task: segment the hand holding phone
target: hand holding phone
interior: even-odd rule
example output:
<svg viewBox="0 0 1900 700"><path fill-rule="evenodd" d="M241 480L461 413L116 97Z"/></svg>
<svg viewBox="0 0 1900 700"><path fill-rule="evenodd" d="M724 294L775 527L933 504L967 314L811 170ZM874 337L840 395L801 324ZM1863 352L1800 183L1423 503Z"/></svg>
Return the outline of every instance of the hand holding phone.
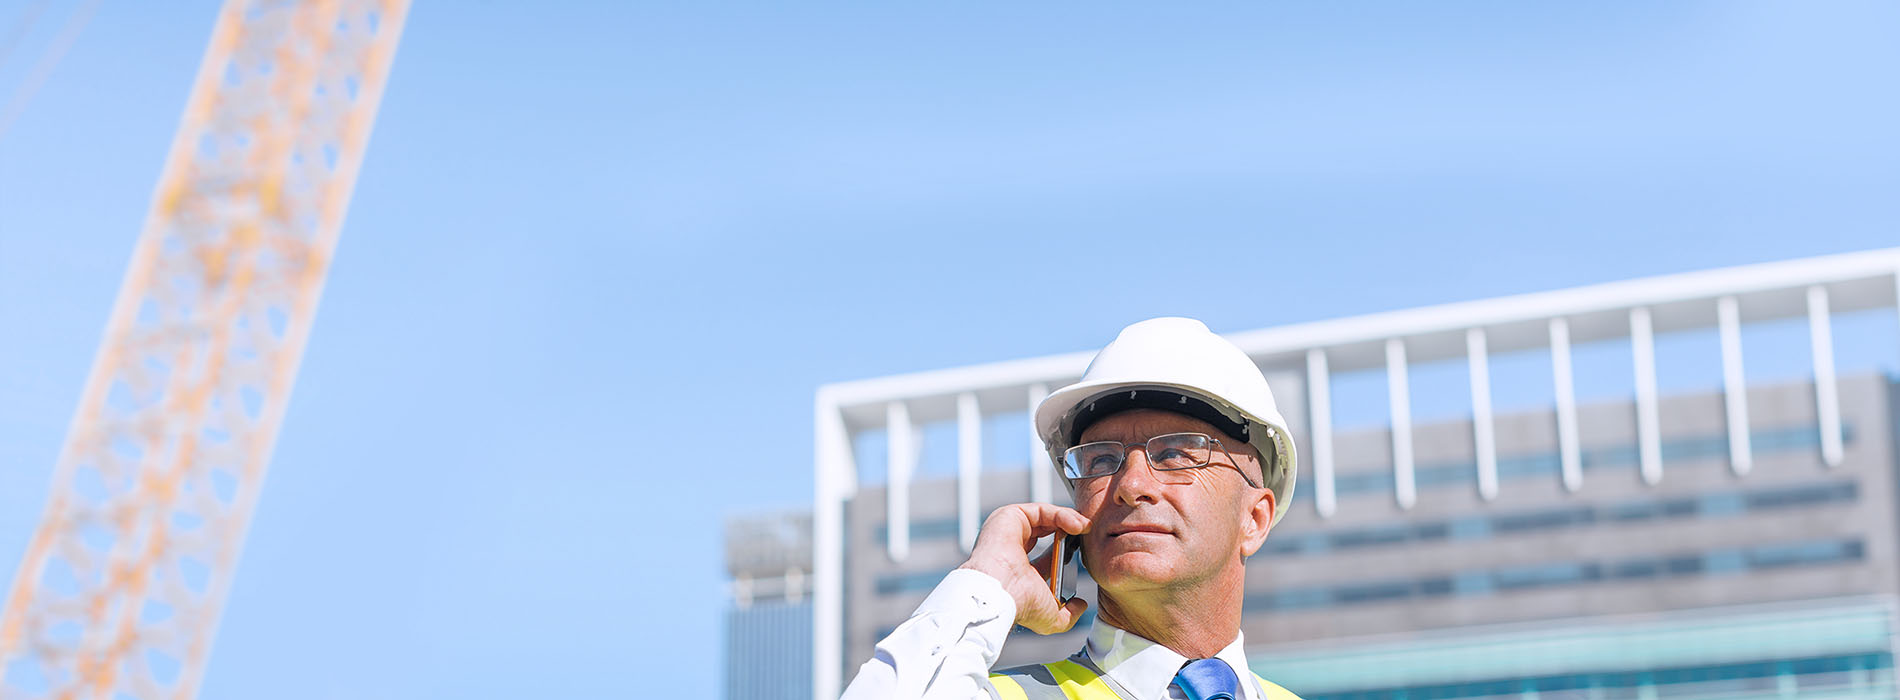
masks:
<svg viewBox="0 0 1900 700"><path fill-rule="evenodd" d="M1071 629L1089 606L1087 602L1075 596L1076 584L1080 577L1079 535L1088 532L1089 520L1074 509L1047 503L1025 503L1003 506L992 512L979 532L969 559L960 567L985 573L1001 583L1016 604L1016 623L1039 634L1055 634ZM1057 536L1046 553L1033 559L1029 556L1039 540L1052 535Z"/></svg>

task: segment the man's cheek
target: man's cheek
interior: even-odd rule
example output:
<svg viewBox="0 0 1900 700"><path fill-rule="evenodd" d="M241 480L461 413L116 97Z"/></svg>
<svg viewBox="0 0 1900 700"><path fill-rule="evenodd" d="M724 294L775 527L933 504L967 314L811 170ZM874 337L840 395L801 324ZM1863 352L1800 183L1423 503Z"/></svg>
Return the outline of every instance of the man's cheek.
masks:
<svg viewBox="0 0 1900 700"><path fill-rule="evenodd" d="M1074 494L1077 510L1089 519L1093 520L1107 501L1107 493L1105 489L1091 488L1092 489L1079 490Z"/></svg>

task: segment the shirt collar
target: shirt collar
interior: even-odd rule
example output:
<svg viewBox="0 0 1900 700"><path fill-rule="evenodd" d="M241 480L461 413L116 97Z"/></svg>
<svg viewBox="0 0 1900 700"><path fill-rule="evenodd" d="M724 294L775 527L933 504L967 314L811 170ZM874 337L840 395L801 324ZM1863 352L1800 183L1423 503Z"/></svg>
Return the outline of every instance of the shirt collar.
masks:
<svg viewBox="0 0 1900 700"><path fill-rule="evenodd" d="M1190 660L1169 648L1105 622L1098 615L1092 625L1086 647L1088 657L1110 678L1141 698L1169 698L1168 688L1183 665ZM1243 697L1259 700L1257 687L1243 653L1244 633L1238 633L1234 640L1214 656L1228 663L1239 677Z"/></svg>

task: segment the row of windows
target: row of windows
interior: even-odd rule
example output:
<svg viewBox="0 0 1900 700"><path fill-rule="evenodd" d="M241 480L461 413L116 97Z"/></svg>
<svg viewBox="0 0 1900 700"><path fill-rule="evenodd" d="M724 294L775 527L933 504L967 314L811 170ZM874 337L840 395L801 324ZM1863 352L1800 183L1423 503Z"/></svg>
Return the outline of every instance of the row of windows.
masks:
<svg viewBox="0 0 1900 700"><path fill-rule="evenodd" d="M1805 450L1819 450L1819 426L1810 426L1750 431L1751 449L1756 455ZM1500 481L1531 477L1554 478L1561 472L1561 455L1554 451L1501 457L1497 458L1497 474ZM1659 447L1664 462L1728 457L1729 448L1726 434L1665 440ZM1477 465L1471 461L1451 461L1418 465L1413 472L1417 489L1458 485L1475 485ZM1634 468L1639 462L1639 448L1632 444L1580 450L1581 468L1585 471L1615 467ZM1389 470L1357 471L1335 477L1335 494L1342 496L1389 491L1394 486ZM1853 441L1853 427L1844 425L1842 431L1845 444ZM1311 501L1315 490L1307 488L1299 497Z"/></svg>
<svg viewBox="0 0 1900 700"><path fill-rule="evenodd" d="M1627 580L1703 574L1719 575L1743 571L1858 560L1864 558L1864 546L1859 539L1768 544L1745 548L1715 550L1704 553L1630 559L1611 563L1585 562L1559 562L1423 578L1354 583L1332 587L1283 590L1247 596L1246 608L1250 610L1289 610L1421 597L1486 594L1491 592L1611 580ZM887 573L876 577L875 590L878 595L904 594L932 590L950 571L944 570Z"/></svg>
<svg viewBox="0 0 1900 700"><path fill-rule="evenodd" d="M785 700L810 698L812 662L811 646L813 614L811 604L807 603L760 603L748 608L727 610L725 617L725 700Z"/></svg>
<svg viewBox="0 0 1900 700"><path fill-rule="evenodd" d="M1819 428L1814 426L1751 431L1752 450L1757 454L1819 449ZM1312 551L1408 541L1414 534L1358 530L1355 534L1339 533L1334 536L1346 538L1317 544L1302 541L1269 543L1267 552ZM1536 476L1549 477L1560 471L1558 454L1552 452L1498 458L1499 480ZM1662 443L1662 454L1665 461L1727 456L1728 447L1726 435L1677 439ZM1422 465L1414 471L1418 488L1475 483L1475 464L1469 461ZM1585 470L1637 465L1637 446L1630 445L1582 451L1582 465ZM1335 491L1340 496L1388 490L1392 483L1389 472L1360 472L1336 477ZM955 538L960 533L958 519L954 517L911 521L909 536L912 542ZM1443 523L1445 537L1483 536L1484 531L1455 530L1457 523ZM1695 504L1671 504L1672 511L1657 511L1656 516L1669 517L1695 512ZM888 543L889 525L877 525L875 535L877 542ZM1299 498L1311 499L1316 489L1297 489ZM1844 441L1853 442L1852 426L1843 426ZM1533 517L1564 518L1563 514L1545 513ZM1493 533L1510 524L1493 522ZM1632 513L1619 519L1639 519L1641 513ZM1362 542L1353 542L1352 537L1369 538Z"/></svg>
<svg viewBox="0 0 1900 700"><path fill-rule="evenodd" d="M1638 558L1611 562L1559 562L1457 573L1452 575L1353 583L1334 586L1279 590L1248 595L1244 606L1251 611L1286 611L1435 597L1479 595L1556 586L1703 575L1724 575L1747 571L1863 560L1866 548L1860 539L1843 539L1769 544L1680 555Z"/></svg>
<svg viewBox="0 0 1900 700"><path fill-rule="evenodd" d="M1726 681L1774 690L1776 678L1786 676L1814 678L1821 675L1871 671L1892 668L1894 658L1887 652L1861 653L1739 663L1630 671L1559 674L1532 677L1475 681L1418 686L1306 694L1307 700L1446 700L1457 698L1515 695L1596 689L1607 690L1722 682ZM1800 686L1820 684L1796 680Z"/></svg>
<svg viewBox="0 0 1900 700"><path fill-rule="evenodd" d="M1401 523L1341 531L1278 535L1270 537L1260 552L1270 556L1293 556L1417 542L1479 539L1502 535L1589 526L1600 523L1618 523L1698 517L1709 518L1733 516L1752 511L1764 511L1854 501L1858 495L1855 481L1842 481L1763 489L1714 492L1687 497L1643 500L1600 506L1580 505L1547 510L1470 517L1422 523Z"/></svg>
<svg viewBox="0 0 1900 700"><path fill-rule="evenodd" d="M954 539L960 533L959 522L954 516L950 518L923 520L913 520L910 524L909 538L913 542L936 539ZM889 540L889 525L878 525L875 534L878 542L887 544Z"/></svg>
<svg viewBox="0 0 1900 700"><path fill-rule="evenodd" d="M951 570L933 570L918 572L901 572L878 575L875 586L878 595L888 595L932 590Z"/></svg>

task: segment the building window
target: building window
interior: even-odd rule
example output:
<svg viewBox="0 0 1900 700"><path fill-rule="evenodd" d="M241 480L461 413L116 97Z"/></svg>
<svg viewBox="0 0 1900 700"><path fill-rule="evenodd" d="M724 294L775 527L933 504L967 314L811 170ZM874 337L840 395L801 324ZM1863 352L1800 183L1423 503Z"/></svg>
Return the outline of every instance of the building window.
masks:
<svg viewBox="0 0 1900 700"><path fill-rule="evenodd" d="M1248 595L1245 609L1284 611L1385 602L1414 598L1487 595L1496 593L1554 587L1583 585L1609 580L1642 580L1707 575L1729 575L1753 569L1830 564L1862 560L1865 544L1858 540L1828 540L1762 545L1745 549L1725 549L1658 557L1647 557L1611 562L1568 561L1464 572L1416 579L1352 582L1330 587L1312 587Z"/></svg>
<svg viewBox="0 0 1900 700"><path fill-rule="evenodd" d="M1601 578L1600 568L1597 564L1567 562L1498 570L1493 575L1497 589L1506 591L1595 581Z"/></svg>
<svg viewBox="0 0 1900 700"><path fill-rule="evenodd" d="M1356 529L1280 535L1270 539L1261 551L1267 556L1312 555L1335 551L1446 539L1465 541L1504 535L1585 527L1602 522L1622 523L1694 517L1718 518L1736 516L1747 512L1812 506L1853 501L1857 496L1857 486L1852 480L1745 491L1714 492L1697 497L1638 501L1608 505L1571 507L1547 510L1467 517L1446 521L1388 524Z"/></svg>
<svg viewBox="0 0 1900 700"><path fill-rule="evenodd" d="M1662 697L1717 697L1737 695L1737 688L1759 688L1772 697L1778 677L1791 676L1804 691L1810 687L1839 691L1838 682L1831 689L1825 679L1831 674L1890 669L1893 665L1893 655L1883 650L1800 658L1650 669L1560 673L1518 678L1486 679L1413 686L1358 689L1304 694L1306 700L1448 700L1458 698L1518 696L1530 697L1542 692L1602 690L1605 698L1645 696L1639 689L1652 688Z"/></svg>
<svg viewBox="0 0 1900 700"><path fill-rule="evenodd" d="M953 539L959 535L959 523L954 517L945 519L917 520L910 523L909 539L913 542L942 539ZM875 538L881 543L889 543L889 525L877 525Z"/></svg>
<svg viewBox="0 0 1900 700"><path fill-rule="evenodd" d="M875 582L876 591L880 596L931 590L948 574L948 570L891 573L879 576Z"/></svg>
<svg viewBox="0 0 1900 700"><path fill-rule="evenodd" d="M1750 430L1752 450L1758 455L1782 452L1812 451L1820 446L1818 425ZM1660 446L1664 461L1691 462L1726 457L1729 451L1726 433L1666 439ZM1560 469L1560 457L1554 451L1502 457L1498 458L1498 475L1501 480L1553 477ZM1415 484L1420 488L1468 485L1475 483L1475 462L1458 461L1419 465L1414 471ZM1581 453L1581 466L1587 470L1634 467L1638 462L1638 448L1634 444L1590 448ZM1335 476L1335 493L1341 496L1384 492L1393 487L1389 471L1354 472ZM1843 443L1851 444L1854 440L1852 425L1842 425ZM1315 490L1306 490L1301 497L1311 499Z"/></svg>
<svg viewBox="0 0 1900 700"><path fill-rule="evenodd" d="M1858 540L1838 540L1756 546L1748 551L1747 557L1751 566L1764 569L1842 561L1858 561L1864 557L1864 544Z"/></svg>

